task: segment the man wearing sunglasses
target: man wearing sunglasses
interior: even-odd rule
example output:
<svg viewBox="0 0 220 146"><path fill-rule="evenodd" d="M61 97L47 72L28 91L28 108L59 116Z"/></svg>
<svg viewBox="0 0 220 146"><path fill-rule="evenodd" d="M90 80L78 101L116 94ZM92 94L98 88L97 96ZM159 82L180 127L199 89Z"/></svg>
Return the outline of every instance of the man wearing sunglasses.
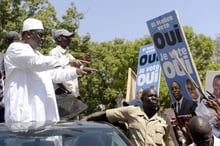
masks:
<svg viewBox="0 0 220 146"><path fill-rule="evenodd" d="M23 22L22 35L22 41L12 43L7 50L5 57L6 79L5 90L4 94L5 110L5 123L10 125L14 123L26 122L35 121L43 122L48 121L52 121L56 122L60 120L58 112L56 99L53 86L53 82L57 83L77 78L79 76L88 74L96 71L95 69L87 68L78 69L74 68L70 69L61 69L60 66L64 66L68 64L72 65L74 62L70 59L59 58L52 56L45 56L40 53L37 49L42 46L45 37L43 24L40 20L32 18L28 18Z"/></svg>
<svg viewBox="0 0 220 146"><path fill-rule="evenodd" d="M81 65L80 61L73 57L71 53L69 53L68 47L69 47L71 40L71 39L74 35L74 33L69 31L65 29L59 29L54 32L53 38L55 41L57 46L50 51L49 54L49 55L54 56L56 56L60 58L68 58L72 59L76 61L76 63L75 67L78 67L78 69ZM64 82L64 83L55 84L55 93L58 95L64 94L65 93L70 94L75 97L79 97L80 96L79 91L78 84L78 80L76 77L76 79ZM70 67L72 66L68 65L63 68L72 68Z"/></svg>
<svg viewBox="0 0 220 146"><path fill-rule="evenodd" d="M149 146L147 145L156 146L176 146L177 144L171 124L167 117L161 113L159 111L159 98L155 89L153 88L148 88L143 91L141 99L143 103L143 108L139 106L127 106L113 109L109 109L105 111L101 112L97 112L87 116L81 120L93 121L91 120L98 121L107 121L114 124L116 122L121 122L127 124L128 128L127 129L129 134L128 136L135 146Z"/></svg>

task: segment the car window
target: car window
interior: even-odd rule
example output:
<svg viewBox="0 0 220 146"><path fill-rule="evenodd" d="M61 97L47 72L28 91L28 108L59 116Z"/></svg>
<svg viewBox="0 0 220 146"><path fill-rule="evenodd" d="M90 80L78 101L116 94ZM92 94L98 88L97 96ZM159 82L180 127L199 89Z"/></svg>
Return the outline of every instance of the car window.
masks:
<svg viewBox="0 0 220 146"><path fill-rule="evenodd" d="M100 128L91 128L87 129L72 129L46 130L32 132L26 133L12 133L4 134L0 136L0 146L130 146L130 145L123 135L115 129L105 128L100 129Z"/></svg>
<svg viewBox="0 0 220 146"><path fill-rule="evenodd" d="M88 146L107 146L129 146L129 144L125 142L126 140L121 137L120 133L118 133L114 131L105 130L101 129L104 131L96 131L98 130L88 132L88 130L86 134L81 134L76 138L65 137L63 141L65 146Z"/></svg>
<svg viewBox="0 0 220 146"><path fill-rule="evenodd" d="M0 140L0 146L62 146L62 137L60 136L41 137L37 137L25 136L26 137L22 136L23 137L17 136L19 137L8 137Z"/></svg>

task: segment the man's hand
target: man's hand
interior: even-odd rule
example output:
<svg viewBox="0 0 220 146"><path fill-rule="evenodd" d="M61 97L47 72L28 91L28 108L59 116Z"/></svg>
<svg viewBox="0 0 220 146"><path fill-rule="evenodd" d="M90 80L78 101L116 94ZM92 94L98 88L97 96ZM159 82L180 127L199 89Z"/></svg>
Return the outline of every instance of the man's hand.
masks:
<svg viewBox="0 0 220 146"><path fill-rule="evenodd" d="M90 63L90 62L85 60L81 60L77 59L81 62L82 66L87 67L89 67Z"/></svg>
<svg viewBox="0 0 220 146"><path fill-rule="evenodd" d="M90 68L86 67L82 68L77 68L76 72L77 72L78 75L85 75L90 74L98 71L97 70L97 69Z"/></svg>
<svg viewBox="0 0 220 146"><path fill-rule="evenodd" d="M70 59L69 61L69 65L73 67L79 68L84 66L87 67L90 65L90 62L88 61L77 59Z"/></svg>
<svg viewBox="0 0 220 146"><path fill-rule="evenodd" d="M80 68L80 67L82 64L80 60L76 59L69 59L69 65L73 67Z"/></svg>
<svg viewBox="0 0 220 146"><path fill-rule="evenodd" d="M219 116L220 116L220 106L218 104L217 100L207 100L206 105L208 107L214 109Z"/></svg>

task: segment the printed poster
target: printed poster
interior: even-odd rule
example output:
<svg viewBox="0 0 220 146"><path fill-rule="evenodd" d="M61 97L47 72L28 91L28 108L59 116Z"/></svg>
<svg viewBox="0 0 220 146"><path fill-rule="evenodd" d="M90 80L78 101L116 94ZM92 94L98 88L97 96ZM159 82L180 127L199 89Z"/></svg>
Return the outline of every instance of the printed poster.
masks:
<svg viewBox="0 0 220 146"><path fill-rule="evenodd" d="M207 71L206 76L205 85L206 91L210 92L211 94L220 101L220 71Z"/></svg>
<svg viewBox="0 0 220 146"><path fill-rule="evenodd" d="M144 46L140 47L140 51L138 61L137 75L136 82L136 96L138 95L138 91L142 88L143 89L151 87L154 87L159 95L160 77L161 68L160 67L160 63L158 59L156 51L153 44L151 44Z"/></svg>
<svg viewBox="0 0 220 146"><path fill-rule="evenodd" d="M183 92L183 97L188 98L186 99L191 99L185 85L186 80L187 80L190 76L201 90L201 85L200 80L197 73L187 42L178 16L177 11L173 10L173 11L167 13L146 22L154 44L154 46L158 55L159 63L160 61L162 71L169 89L171 98L172 98L172 101L176 101L171 92L171 85L173 81L178 82L179 85ZM178 62L176 58L178 58L179 62ZM182 63L182 66L179 64ZM184 66L185 70L183 68Z"/></svg>

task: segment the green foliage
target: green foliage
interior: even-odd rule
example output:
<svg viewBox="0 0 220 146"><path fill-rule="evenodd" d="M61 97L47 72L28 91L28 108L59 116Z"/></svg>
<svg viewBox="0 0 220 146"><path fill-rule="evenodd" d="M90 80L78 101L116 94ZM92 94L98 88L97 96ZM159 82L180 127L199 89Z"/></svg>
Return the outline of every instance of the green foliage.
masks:
<svg viewBox="0 0 220 146"><path fill-rule="evenodd" d="M27 0L18 0L14 1L10 0L2 0L4 1L0 3L2 13L0 15L1 22L0 35L2 39L1 40L1 47L4 52L7 48L6 44L4 42L5 35L7 31L11 31L12 30L16 31L21 34L22 24L24 19L31 17L36 18L42 20L45 29L45 33L48 34L45 40L45 42L42 48L46 48L41 50L42 53L46 52L45 50L53 43L51 37L51 29L57 24L55 23L59 20L56 18L56 13L54 7L47 1L49 0L35 0L31 1Z"/></svg>
<svg viewBox="0 0 220 146"><path fill-rule="evenodd" d="M184 31L192 56L200 78L204 86L204 84L206 73L206 72L209 68L210 70L213 69L212 60L214 49L214 44L213 40L209 37L207 37L203 34L195 34L192 29L193 28L188 27L184 27Z"/></svg>
<svg viewBox="0 0 220 146"><path fill-rule="evenodd" d="M90 76L83 77L80 81L80 90L86 102L90 107L88 108L88 112L96 111L99 104L104 104L107 108L111 108L116 107L118 102L118 98L123 97L125 98L126 94L126 90L128 73L128 68L132 68L135 72L137 69L138 59L140 47L141 46L151 43L151 39L149 36L142 39L132 42L126 41L122 39L117 38L112 41L100 43L90 42L89 46L92 59L91 63L91 67L99 69L99 71L93 75L93 79L90 78ZM92 98L91 95L95 95ZM90 104L91 101L94 104ZM87 84L89 79L89 84ZM90 100L92 99L96 102Z"/></svg>
<svg viewBox="0 0 220 146"><path fill-rule="evenodd" d="M219 63L220 63L220 36L219 34L214 42L215 43L214 54L213 61Z"/></svg>

